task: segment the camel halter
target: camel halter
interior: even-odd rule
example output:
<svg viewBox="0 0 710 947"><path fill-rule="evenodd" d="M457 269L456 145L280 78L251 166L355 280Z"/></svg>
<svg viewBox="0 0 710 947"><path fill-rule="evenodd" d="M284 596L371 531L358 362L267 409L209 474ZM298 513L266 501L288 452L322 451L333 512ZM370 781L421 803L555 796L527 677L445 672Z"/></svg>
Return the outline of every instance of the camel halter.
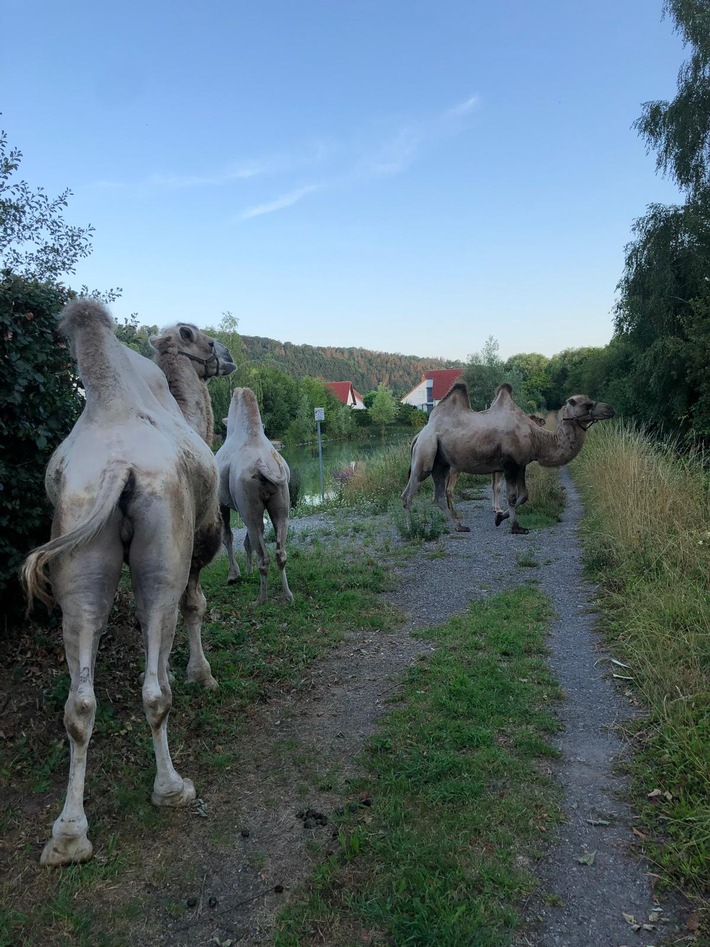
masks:
<svg viewBox="0 0 710 947"><path fill-rule="evenodd" d="M562 420L572 423L576 423L585 433L598 419L592 417L586 425L586 427L582 422L584 420L573 416L573 418L565 418Z"/></svg>
<svg viewBox="0 0 710 947"><path fill-rule="evenodd" d="M219 357L215 351L206 359L201 358L190 353L178 349L178 354L185 356L191 360L203 365L206 370L207 377L210 377L208 366L215 362L216 366L214 374L215 376L219 375L220 365L220 361Z"/></svg>

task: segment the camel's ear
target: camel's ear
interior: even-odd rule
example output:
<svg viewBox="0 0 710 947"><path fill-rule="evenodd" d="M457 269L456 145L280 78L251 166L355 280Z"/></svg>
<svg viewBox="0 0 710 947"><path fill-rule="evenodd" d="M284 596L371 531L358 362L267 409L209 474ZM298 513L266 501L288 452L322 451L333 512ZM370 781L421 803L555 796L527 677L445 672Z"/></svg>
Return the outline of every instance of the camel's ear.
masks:
<svg viewBox="0 0 710 947"><path fill-rule="evenodd" d="M155 335L150 335L148 341L148 342L152 350L156 352L158 351L155 343L158 341L159 336Z"/></svg>
<svg viewBox="0 0 710 947"><path fill-rule="evenodd" d="M223 425L226 427L228 423L228 418L223 418L222 421Z"/></svg>
<svg viewBox="0 0 710 947"><path fill-rule="evenodd" d="M191 327L182 324L179 328L179 332L180 336L183 341L192 342L194 341L194 334Z"/></svg>

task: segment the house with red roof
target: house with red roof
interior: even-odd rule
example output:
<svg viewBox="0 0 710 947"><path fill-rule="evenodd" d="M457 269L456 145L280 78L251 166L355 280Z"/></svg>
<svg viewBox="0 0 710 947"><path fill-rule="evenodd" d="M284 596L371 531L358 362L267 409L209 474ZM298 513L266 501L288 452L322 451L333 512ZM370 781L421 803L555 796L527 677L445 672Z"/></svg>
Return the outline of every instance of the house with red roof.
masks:
<svg viewBox="0 0 710 947"><path fill-rule="evenodd" d="M449 390L455 381L462 377L463 369L430 370L424 374L420 383L401 399L401 403L412 405L420 410L430 413L433 408L444 396Z"/></svg>
<svg viewBox="0 0 710 947"><path fill-rule="evenodd" d="M348 405L357 410L365 408L364 400L362 395L354 389L351 381L344 381L342 382L325 382L326 386L332 391L341 403Z"/></svg>

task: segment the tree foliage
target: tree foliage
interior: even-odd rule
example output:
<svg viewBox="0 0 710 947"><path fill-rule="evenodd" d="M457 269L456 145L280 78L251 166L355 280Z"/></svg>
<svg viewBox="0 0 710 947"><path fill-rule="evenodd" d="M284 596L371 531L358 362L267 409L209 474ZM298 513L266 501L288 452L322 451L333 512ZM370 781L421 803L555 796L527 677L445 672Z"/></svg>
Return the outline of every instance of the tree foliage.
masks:
<svg viewBox="0 0 710 947"><path fill-rule="evenodd" d="M19 168L23 153L17 148L8 148L7 133L0 129L0 266L22 276L38 281L55 280L65 274L75 272L76 261L91 254L92 226L80 227L65 222L62 211L68 204L71 191L67 189L55 198L50 198L42 188L33 189L25 180L16 180L13 176Z"/></svg>
<svg viewBox="0 0 710 947"><path fill-rule="evenodd" d="M82 408L72 363L66 343L56 332L57 315L70 296L70 292L58 284L36 281L15 275L5 270L0 281L0 436L3 448L0 458L0 605L3 615L13 618L21 614L24 605L17 574L21 562L30 549L48 539L51 511L44 489L44 474L52 452L70 431Z"/></svg>
<svg viewBox="0 0 710 947"><path fill-rule="evenodd" d="M470 355L463 376L468 388L471 406L476 411L484 410L491 404L497 387L504 382L509 382L513 388L514 397L520 401L523 383L522 375L515 365L508 369L499 354L499 343L493 336L489 336L481 351Z"/></svg>
<svg viewBox="0 0 710 947"><path fill-rule="evenodd" d="M379 428L383 437L387 427L395 422L397 414L397 404L391 389L382 383L378 386L370 409L370 413L373 424Z"/></svg>
<svg viewBox="0 0 710 947"><path fill-rule="evenodd" d="M690 56L679 70L676 97L671 101L652 101L644 103L642 115L635 123L635 127L646 141L648 149L657 151L657 168L672 178L693 199L707 191L710 183L710 8L706 0L665 0L664 11L674 20L674 30L680 34L685 44L690 47Z"/></svg>
<svg viewBox="0 0 710 947"><path fill-rule="evenodd" d="M671 102L646 102L636 126L649 148L657 151L657 168L672 178L686 195L684 204L676 206L650 205L645 215L633 224L633 240L626 246L625 263L615 315L616 340L622 343L628 372L627 405L644 422L682 433L690 440L710 438L710 382L707 377L708 325L710 306L710 9L705 0L666 0L665 9L689 48L689 59L680 67L676 96Z"/></svg>

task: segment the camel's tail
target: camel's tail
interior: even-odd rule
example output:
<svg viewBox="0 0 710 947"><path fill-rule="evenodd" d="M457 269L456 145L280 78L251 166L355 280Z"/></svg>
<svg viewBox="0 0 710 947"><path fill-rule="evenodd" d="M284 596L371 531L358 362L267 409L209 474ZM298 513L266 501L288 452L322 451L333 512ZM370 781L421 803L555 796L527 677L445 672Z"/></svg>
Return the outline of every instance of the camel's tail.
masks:
<svg viewBox="0 0 710 947"><path fill-rule="evenodd" d="M279 487L289 482L290 478L290 472L288 466L277 458L270 458L267 460L260 458L256 461L255 468L255 472L265 480Z"/></svg>
<svg viewBox="0 0 710 947"><path fill-rule="evenodd" d="M104 528L113 514L121 496L133 475L132 467L128 464L114 466L106 470L102 478L97 496L92 508L84 518L69 532L53 539L29 553L22 567L21 574L22 583L28 600L27 615L31 612L33 600L37 598L51 609L55 601L48 589L48 580L44 570L47 565L59 555L68 554L92 541Z"/></svg>

